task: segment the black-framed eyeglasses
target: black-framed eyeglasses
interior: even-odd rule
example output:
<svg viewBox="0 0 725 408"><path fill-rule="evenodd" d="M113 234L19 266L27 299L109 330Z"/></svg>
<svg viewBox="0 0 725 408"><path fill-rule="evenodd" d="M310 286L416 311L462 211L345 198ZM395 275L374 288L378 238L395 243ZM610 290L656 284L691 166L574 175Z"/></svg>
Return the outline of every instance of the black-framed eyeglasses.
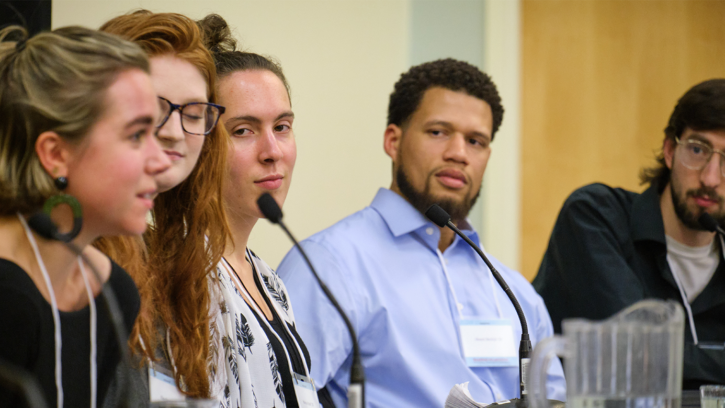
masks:
<svg viewBox="0 0 725 408"><path fill-rule="evenodd" d="M675 139L678 145L682 147L683 154L678 156L681 163L687 168L698 171L704 169L710 161L713 155L716 153L720 155L719 165L721 174L725 178L725 151L714 149L707 144L701 141L692 139L683 141L676 137Z"/></svg>
<svg viewBox="0 0 725 408"><path fill-rule="evenodd" d="M160 117L156 125L157 129L162 127L168 120L171 115L175 110L179 110L182 129L187 133L195 135L206 135L210 133L217 123L220 117L225 111L225 107L217 104L202 102L193 102L182 105L175 104L164 98L159 96Z"/></svg>

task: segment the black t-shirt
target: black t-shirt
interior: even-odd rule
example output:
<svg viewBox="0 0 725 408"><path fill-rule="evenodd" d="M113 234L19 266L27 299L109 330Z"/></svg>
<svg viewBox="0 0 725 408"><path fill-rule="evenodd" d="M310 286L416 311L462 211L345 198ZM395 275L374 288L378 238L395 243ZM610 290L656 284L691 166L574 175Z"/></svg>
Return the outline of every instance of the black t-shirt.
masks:
<svg viewBox="0 0 725 408"><path fill-rule="evenodd" d="M39 384L49 407L57 406L57 395L55 377L55 354L54 325L51 305L43 297L28 274L16 264L0 258L0 361L21 367L35 377ZM62 369L62 383L64 394L64 407L90 407L90 307L86 307L74 312L60 312L62 347L61 355ZM97 403L101 405L120 358L112 324L106 311L103 299L99 296L95 300L97 311ZM140 307L140 298L133 280L119 265L112 263L111 275L105 285L110 285L116 296L123 315L126 329L130 333ZM0 383L0 406L23 406L23 397Z"/></svg>

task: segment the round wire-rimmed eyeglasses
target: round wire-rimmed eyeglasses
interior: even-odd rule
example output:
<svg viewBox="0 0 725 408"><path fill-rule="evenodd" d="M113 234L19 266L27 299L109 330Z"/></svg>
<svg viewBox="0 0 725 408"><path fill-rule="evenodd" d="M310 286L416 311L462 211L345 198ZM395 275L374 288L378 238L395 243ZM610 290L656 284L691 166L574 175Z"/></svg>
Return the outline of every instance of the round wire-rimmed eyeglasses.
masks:
<svg viewBox="0 0 725 408"><path fill-rule="evenodd" d="M678 156L680 161L686 168L698 171L704 169L708 164L715 153L721 155L719 164L721 175L725 178L725 152L714 148L708 144L699 140L691 139L682 141L677 137L675 139L677 144L683 148L683 154Z"/></svg>
<svg viewBox="0 0 725 408"><path fill-rule="evenodd" d="M218 121L220 116L225 112L225 107L217 104L202 102L193 102L182 105L175 104L164 98L159 96L159 104L161 113L159 120L156 125L157 129L162 127L168 120L171 115L175 110L179 110L181 124L183 131L189 134L196 135L207 135L213 130Z"/></svg>

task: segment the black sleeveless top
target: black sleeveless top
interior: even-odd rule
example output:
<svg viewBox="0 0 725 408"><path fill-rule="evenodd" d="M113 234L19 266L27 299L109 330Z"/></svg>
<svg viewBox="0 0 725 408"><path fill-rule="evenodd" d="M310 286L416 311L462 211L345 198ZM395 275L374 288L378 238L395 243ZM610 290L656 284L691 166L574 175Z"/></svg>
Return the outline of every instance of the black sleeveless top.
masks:
<svg viewBox="0 0 725 408"><path fill-rule="evenodd" d="M54 325L51 306L43 297L28 274L16 264L0 258L0 364L23 369L35 378L39 384L48 407L57 406L57 395L55 377L55 356ZM86 307L80 310L71 312L60 312L62 347L61 354L64 407L90 407L90 307ZM120 358L113 328L101 296L95 298L97 313L97 405L101 406ZM119 265L112 263L111 275L105 285L110 285L117 297L127 331L131 331L140 307L140 298L133 280ZM0 382L0 406L26 406L22 395L11 390L4 382Z"/></svg>

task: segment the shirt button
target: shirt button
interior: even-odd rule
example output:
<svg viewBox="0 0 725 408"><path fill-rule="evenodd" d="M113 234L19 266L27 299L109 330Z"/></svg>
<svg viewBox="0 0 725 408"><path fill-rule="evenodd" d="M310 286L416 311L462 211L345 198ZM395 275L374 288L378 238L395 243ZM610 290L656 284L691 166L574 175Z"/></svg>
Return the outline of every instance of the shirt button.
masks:
<svg viewBox="0 0 725 408"><path fill-rule="evenodd" d="M462 311L464 307L463 304L459 303L457 305L459 311Z"/></svg>
<svg viewBox="0 0 725 408"><path fill-rule="evenodd" d="M434 231L435 230L431 227L429 227L426 229L426 233L429 235L433 235Z"/></svg>

